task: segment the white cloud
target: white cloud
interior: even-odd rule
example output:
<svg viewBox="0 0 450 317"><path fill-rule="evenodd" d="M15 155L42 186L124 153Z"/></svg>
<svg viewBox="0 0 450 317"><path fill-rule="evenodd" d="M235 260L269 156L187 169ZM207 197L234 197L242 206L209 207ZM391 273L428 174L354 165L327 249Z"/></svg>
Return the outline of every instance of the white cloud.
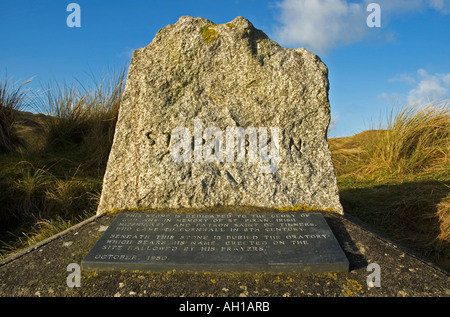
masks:
<svg viewBox="0 0 450 317"><path fill-rule="evenodd" d="M367 26L366 21L370 12L367 12L367 4L374 2L381 6L381 15L382 27L386 26L394 16L423 12L426 8L433 8L445 14L450 14L450 0L361 0L357 3L349 0L282 0L276 5L280 11L278 18L281 25L275 29L277 40L284 45L293 46L301 46L320 54L338 46L350 44L365 39L369 36L377 33ZM386 31L383 29L385 41L392 37L391 30Z"/></svg>
<svg viewBox="0 0 450 317"><path fill-rule="evenodd" d="M404 82L408 83L413 84L417 81L416 80L413 76L406 74L398 74L388 80L390 82Z"/></svg>
<svg viewBox="0 0 450 317"><path fill-rule="evenodd" d="M450 1L446 0L429 0L427 1L429 6L445 14L450 14Z"/></svg>
<svg viewBox="0 0 450 317"><path fill-rule="evenodd" d="M299 45L304 46L308 49L320 53L326 51L340 43L346 44L360 40L364 37L367 27L366 23L367 13L361 4L349 3L345 0L323 0L319 1L303 0L284 0L278 4L281 10L280 21L283 25L278 28L276 32L280 42L286 45Z"/></svg>
<svg viewBox="0 0 450 317"><path fill-rule="evenodd" d="M416 87L409 92L408 97L408 103L412 104L430 101L440 101L448 97L448 88L450 88L450 79L449 81L450 74L436 74L432 75L423 69L419 69L417 72L419 76L420 81Z"/></svg>
<svg viewBox="0 0 450 317"><path fill-rule="evenodd" d="M389 104L398 104L402 99L402 98L401 94L397 93L392 93L390 94L386 93L382 93L377 96L378 99L382 99L386 100Z"/></svg>
<svg viewBox="0 0 450 317"><path fill-rule="evenodd" d="M382 93L377 96L377 98L386 100L391 104L421 104L431 102L441 102L444 100L449 98L450 86L450 73L439 73L431 74L423 69L419 69L413 74L398 74L387 80L392 83L399 82L409 84L411 88L405 93Z"/></svg>
<svg viewBox="0 0 450 317"><path fill-rule="evenodd" d="M444 74L440 75L443 82L445 84L449 86L450 86L450 73L446 74Z"/></svg>

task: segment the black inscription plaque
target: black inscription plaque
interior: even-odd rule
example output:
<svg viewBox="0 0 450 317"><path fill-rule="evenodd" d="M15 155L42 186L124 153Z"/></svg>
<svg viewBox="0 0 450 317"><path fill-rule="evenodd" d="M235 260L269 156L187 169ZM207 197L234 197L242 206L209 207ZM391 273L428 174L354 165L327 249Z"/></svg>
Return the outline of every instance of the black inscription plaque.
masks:
<svg viewBox="0 0 450 317"><path fill-rule="evenodd" d="M335 272L348 271L350 264L321 213L227 214L172 214L150 213L122 213L117 216L102 236L82 261L82 269L93 270L188 271L229 272Z"/></svg>

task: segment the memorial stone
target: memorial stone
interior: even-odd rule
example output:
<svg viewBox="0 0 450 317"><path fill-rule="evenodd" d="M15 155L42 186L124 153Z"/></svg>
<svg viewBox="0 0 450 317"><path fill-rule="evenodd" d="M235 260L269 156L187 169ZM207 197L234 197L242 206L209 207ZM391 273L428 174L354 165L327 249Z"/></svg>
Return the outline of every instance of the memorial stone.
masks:
<svg viewBox="0 0 450 317"><path fill-rule="evenodd" d="M335 174L327 141L327 129L330 122L329 88L327 67L317 56L302 48L296 49L283 48L244 18L238 17L229 23L218 25L206 19L186 16L160 30L149 45L134 52L129 69L112 147L104 179L98 214L115 210L174 208L206 208L218 206L246 206L276 208L284 210L324 210L342 213Z"/></svg>

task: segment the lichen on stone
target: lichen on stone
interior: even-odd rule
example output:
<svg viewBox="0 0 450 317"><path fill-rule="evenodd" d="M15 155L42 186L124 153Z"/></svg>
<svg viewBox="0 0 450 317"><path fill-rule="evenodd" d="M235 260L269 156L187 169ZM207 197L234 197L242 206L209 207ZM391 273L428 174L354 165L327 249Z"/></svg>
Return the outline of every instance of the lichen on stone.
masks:
<svg viewBox="0 0 450 317"><path fill-rule="evenodd" d="M203 37L203 41L206 43L210 43L215 40L216 40L219 33L218 31L213 28L213 27L217 26L214 24L212 25L207 25L200 28L199 32Z"/></svg>

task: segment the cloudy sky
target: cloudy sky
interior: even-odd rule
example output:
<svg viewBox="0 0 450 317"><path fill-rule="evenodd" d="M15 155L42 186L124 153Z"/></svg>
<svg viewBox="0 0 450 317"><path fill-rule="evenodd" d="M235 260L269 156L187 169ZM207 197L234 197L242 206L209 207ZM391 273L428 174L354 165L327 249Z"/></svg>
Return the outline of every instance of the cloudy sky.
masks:
<svg viewBox="0 0 450 317"><path fill-rule="evenodd" d="M18 82L33 78L28 88L38 89L50 81L67 82L88 80L103 73L110 73L128 65L133 50L148 45L160 28L176 22L180 16L187 15L205 17L216 23L225 23L239 16L245 17L274 40L286 47L303 47L319 55L329 68L330 94L333 122L330 137L349 136L370 128L386 117L392 107L432 101L442 102L450 97L450 0L232 0L228 1L180 0L155 1L151 0L108 1L102 0L65 1L61 0L0 0L0 78L11 77ZM77 3L80 8L80 27L69 27L66 18L75 11L67 12L67 6L71 3Z"/></svg>

